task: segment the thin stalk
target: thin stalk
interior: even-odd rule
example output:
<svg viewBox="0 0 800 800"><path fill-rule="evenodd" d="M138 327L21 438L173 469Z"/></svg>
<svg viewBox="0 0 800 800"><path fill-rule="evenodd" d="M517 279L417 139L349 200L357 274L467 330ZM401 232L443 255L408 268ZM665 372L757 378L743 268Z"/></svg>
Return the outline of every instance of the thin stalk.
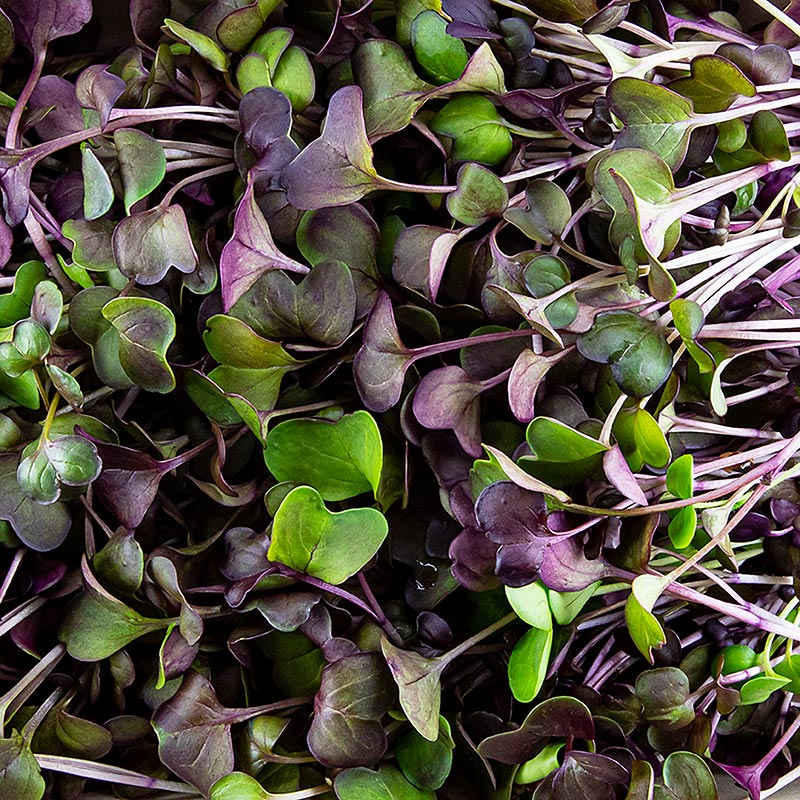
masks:
<svg viewBox="0 0 800 800"><path fill-rule="evenodd" d="M27 104L40 78L46 58L46 48L35 48L33 56L33 62L31 71L12 111L9 120L5 140L5 148L16 149L20 143L19 128Z"/></svg>
<svg viewBox="0 0 800 800"><path fill-rule="evenodd" d="M167 207L178 192L188 185L205 179L236 170L235 164L227 163L185 177L179 181L168 190L161 202L161 207Z"/></svg>
<svg viewBox="0 0 800 800"><path fill-rule="evenodd" d="M193 787L185 783L154 778L140 773L110 765L102 764L97 762L74 758L41 754L34 754L40 768L85 778L136 787L185 794L194 792Z"/></svg>

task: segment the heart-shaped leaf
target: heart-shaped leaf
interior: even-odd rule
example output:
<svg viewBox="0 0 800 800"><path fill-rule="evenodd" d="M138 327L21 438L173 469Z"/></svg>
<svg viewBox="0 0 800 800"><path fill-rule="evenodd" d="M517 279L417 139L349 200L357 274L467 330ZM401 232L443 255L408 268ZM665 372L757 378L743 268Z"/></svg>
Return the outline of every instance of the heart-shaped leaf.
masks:
<svg viewBox="0 0 800 800"><path fill-rule="evenodd" d="M549 180L537 179L530 182L526 191L527 209L516 207L507 210L504 215L505 219L517 227L531 239L541 244L549 245L553 243L555 237L561 236L572 214L571 205L568 197L561 187Z"/></svg>
<svg viewBox="0 0 800 800"><path fill-rule="evenodd" d="M135 279L140 285L152 285L162 280L172 266L184 273L190 273L195 270L198 260L183 208L177 205L171 205L165 208L161 206L126 217L117 226L111 239L116 262L121 272L127 277Z"/></svg>
<svg viewBox="0 0 800 800"><path fill-rule="evenodd" d="M163 148L156 139L135 128L125 128L114 131L114 143L117 149L124 192L124 201L126 213L130 213L131 207L140 200L146 197L159 186L166 174L166 158Z"/></svg>
<svg viewBox="0 0 800 800"><path fill-rule="evenodd" d="M461 167L457 176L457 189L447 196L446 205L449 212L454 219L466 225L473 226L479 225L488 220L502 215L508 203L508 193L504 183L493 173L484 167L474 163L468 163Z"/></svg>
<svg viewBox="0 0 800 800"><path fill-rule="evenodd" d="M267 556L271 560L335 585L343 582L363 568L377 552L389 532L385 517L373 508L358 508L337 512L328 512L319 493L311 487L301 486L294 489L287 495L274 517L271 543Z"/></svg>
<svg viewBox="0 0 800 800"><path fill-rule="evenodd" d="M309 338L325 346L334 346L342 343L351 331L355 319L357 298L350 269L340 261L325 261L318 264L297 284L282 270L268 270L231 309L231 314L245 322L258 333L268 338Z"/></svg>
<svg viewBox="0 0 800 800"><path fill-rule="evenodd" d="M128 296L112 299L103 306L102 315L113 327L119 336L119 358L122 366L131 379L147 391L167 393L175 388L174 375L166 359L166 352L176 333L175 317L166 306L152 299Z"/></svg>
<svg viewBox="0 0 800 800"><path fill-rule="evenodd" d="M37 52L55 39L77 33L88 23L92 16L93 10L91 0L35 0L11 0L6 5L6 9L14 22L16 34L32 51Z"/></svg>
<svg viewBox="0 0 800 800"><path fill-rule="evenodd" d="M346 499L369 491L378 492L383 464L383 447L380 432L374 419L368 412L360 410L334 421L307 419L290 420L279 424L267 435L265 456L267 467L277 480L313 486L325 500L333 501Z"/></svg>
<svg viewBox="0 0 800 800"><path fill-rule="evenodd" d="M700 56L691 60L691 76L673 81L669 89L691 99L695 113L712 113L726 110L739 97L755 97L755 87L745 76L738 67L727 59L716 55Z"/></svg>
<svg viewBox="0 0 800 800"><path fill-rule="evenodd" d="M307 272L308 268L280 252L275 244L268 224L255 199L253 184L249 182L240 201L234 220L233 236L223 249L220 260L220 275L224 309L228 310L258 281L259 277L270 270L279 269L303 273Z"/></svg>
<svg viewBox="0 0 800 800"><path fill-rule="evenodd" d="M338 774L334 782L334 790L339 800L362 800L366 798L373 800L434 800L435 796L432 791L416 787L407 780L400 771L391 765L385 764L375 771L362 767L346 769Z"/></svg>
<svg viewBox="0 0 800 800"><path fill-rule="evenodd" d="M658 324L629 311L611 311L598 314L590 330L578 338L577 345L581 354L592 361L611 365L613 377L622 391L634 397L645 397L655 392L668 378L672 369L672 353L662 330Z"/></svg>
<svg viewBox="0 0 800 800"><path fill-rule="evenodd" d="M319 138L307 146L286 168L281 177L289 202L298 209L315 209L327 206L344 205L354 202L373 190L385 186L386 182L378 176L373 164L372 149L367 138L362 107L362 92L357 86L347 86L340 89L331 97L327 116Z"/></svg>

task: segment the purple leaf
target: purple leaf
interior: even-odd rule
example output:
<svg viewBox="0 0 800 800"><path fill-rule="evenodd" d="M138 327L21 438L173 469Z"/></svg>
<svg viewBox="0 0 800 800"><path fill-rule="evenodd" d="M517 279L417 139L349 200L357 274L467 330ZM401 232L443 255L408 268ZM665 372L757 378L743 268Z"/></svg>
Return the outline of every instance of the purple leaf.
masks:
<svg viewBox="0 0 800 800"><path fill-rule="evenodd" d="M481 456L480 401L480 394L487 389L487 382L473 380L461 367L449 366L435 370L424 377L417 388L413 400L413 410L416 417L423 426L433 430L452 429L465 451L475 457Z"/></svg>
<svg viewBox="0 0 800 800"><path fill-rule="evenodd" d="M328 113L319 138L307 146L284 170L281 180L290 203L297 208L307 210L338 205L346 205L356 201L371 191L385 185L373 167L373 154L367 136L362 107L362 92L358 86L344 86L330 98Z"/></svg>
<svg viewBox="0 0 800 800"><path fill-rule="evenodd" d="M498 546L489 540L483 531L473 527L466 527L452 542L449 549L449 555L453 562L451 569L453 575L461 585L470 591L486 591L497 586L499 581L494 572Z"/></svg>
<svg viewBox="0 0 800 800"><path fill-rule="evenodd" d="M158 41L161 36L161 26L164 20L170 16L171 0L129 0L129 12L131 27L136 38L140 41L151 45Z"/></svg>
<svg viewBox="0 0 800 800"><path fill-rule="evenodd" d="M123 219L117 226L112 237L112 244L115 258L121 272L141 285L152 285L160 282L172 266L184 273L192 273L197 265L197 256L190 234L184 210L181 206L171 205L165 208L160 205L152 209L134 214Z"/></svg>
<svg viewBox="0 0 800 800"><path fill-rule="evenodd" d="M339 660L327 666L323 672L320 688L314 700L314 716L308 734L308 747L317 760L326 766L341 767L369 766L377 762L386 751L387 737L380 720L391 705L394 693L392 684L382 659L378 653L359 653Z"/></svg>
<svg viewBox="0 0 800 800"><path fill-rule="evenodd" d="M8 0L5 8L14 23L17 38L25 43L35 53L57 38L77 33L90 21L93 12L92 0Z"/></svg>
<svg viewBox="0 0 800 800"><path fill-rule="evenodd" d="M306 273L309 268L280 252L275 244L268 224L256 202L252 183L249 183L241 199L234 218L233 235L222 251L220 262L220 273L222 286L223 306L226 311L267 271L273 269L286 269L293 272Z"/></svg>
<svg viewBox="0 0 800 800"><path fill-rule="evenodd" d="M579 700L569 697L554 697L536 706L528 715L518 730L495 734L483 740L477 748L482 756L507 764L519 764L533 757L540 747L542 739L553 737L565 737L588 740L595 739L595 729L592 715L588 707Z"/></svg>
<svg viewBox="0 0 800 800"><path fill-rule="evenodd" d="M0 268L6 265L11 258L13 242L13 231L6 221L0 216Z"/></svg>
<svg viewBox="0 0 800 800"><path fill-rule="evenodd" d="M463 23L467 23L478 28L495 28L498 24L498 15L488 0L444 0L442 7L444 11L452 20ZM448 30L449 35L457 35Z"/></svg>
<svg viewBox="0 0 800 800"><path fill-rule="evenodd" d="M100 119L100 124L103 129L107 124L114 105L126 89L126 83L119 77L109 72L107 65L92 65L84 70L79 76L76 82L75 88L78 101L84 108L97 109Z"/></svg>
<svg viewBox="0 0 800 800"><path fill-rule="evenodd" d="M562 592L572 592L584 589L593 583L615 573L601 558L591 559L587 558L580 540L577 536L556 536L546 541L540 567L540 578L549 588Z"/></svg>
<svg viewBox="0 0 800 800"><path fill-rule="evenodd" d="M603 469L610 483L626 497L641 506L646 506L648 502L646 496L636 480L619 446L615 445L603 455Z"/></svg>
<svg viewBox="0 0 800 800"><path fill-rule="evenodd" d="M402 231L395 246L392 268L392 275L399 284L418 291L431 301L435 301L444 273L446 263L453 248L460 238L458 234L445 229L427 225L414 225Z"/></svg>
<svg viewBox="0 0 800 800"><path fill-rule="evenodd" d="M77 98L75 85L58 75L46 75L40 79L29 100L28 107L33 110L50 108L48 114L33 126L36 131L44 140L52 140L85 128L80 104Z"/></svg>
<svg viewBox="0 0 800 800"><path fill-rule="evenodd" d="M0 188L2 188L3 204L6 221L12 227L21 223L25 218L28 212L29 202L30 182L34 163L31 159L8 153L0 156Z"/></svg>
<svg viewBox="0 0 800 800"><path fill-rule="evenodd" d="M267 189L280 189L279 177L285 168L300 152L299 146L289 137L292 118L292 109L288 98L281 92L270 87L258 87L246 93L240 105L239 112L243 138L250 149L256 154L258 161L251 171L253 182L258 185L259 193Z"/></svg>
<svg viewBox="0 0 800 800"><path fill-rule="evenodd" d="M499 481L485 488L480 494L476 502L475 511L478 523L491 541L499 545L523 543L533 539L552 535L547 525L547 512L544 498L541 494L524 489L509 481Z"/></svg>
<svg viewBox="0 0 800 800"><path fill-rule="evenodd" d="M356 355L353 366L356 385L364 403L371 411L380 412L388 410L399 401L402 391L405 373L413 360L413 354L403 345L395 322L391 300L386 292L381 292L373 308L364 331L363 345Z"/></svg>

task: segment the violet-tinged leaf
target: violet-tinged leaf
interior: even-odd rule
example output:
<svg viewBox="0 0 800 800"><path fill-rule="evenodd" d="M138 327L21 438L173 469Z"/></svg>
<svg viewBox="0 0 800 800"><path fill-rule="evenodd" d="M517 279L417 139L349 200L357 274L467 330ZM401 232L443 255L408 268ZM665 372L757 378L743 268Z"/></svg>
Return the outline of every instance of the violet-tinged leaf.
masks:
<svg viewBox="0 0 800 800"><path fill-rule="evenodd" d="M396 242L392 267L393 278L401 285L420 292L429 300L435 302L449 256L454 246L460 240L460 235L446 229L427 225L415 225L404 229Z"/></svg>
<svg viewBox="0 0 800 800"><path fill-rule="evenodd" d="M161 38L161 26L165 18L169 17L171 6L170 0L129 0L129 16L133 32L138 41L153 45Z"/></svg>
<svg viewBox="0 0 800 800"><path fill-rule="evenodd" d="M546 537L552 535L547 525L547 513L544 498L541 494L520 487L510 481L500 481L485 488L478 497L475 507L476 519L490 540L500 545L522 543L537 537Z"/></svg>
<svg viewBox="0 0 800 800"><path fill-rule="evenodd" d="M595 727L591 712L582 701L570 697L554 697L539 704L530 712L518 730L496 734L483 740L478 747L479 754L505 764L519 764L532 757L540 745L542 739L553 737L566 737L592 741L595 737Z"/></svg>
<svg viewBox="0 0 800 800"><path fill-rule="evenodd" d="M641 506L647 505L647 498L628 465L624 455L618 445L615 445L603 455L603 466L604 472L609 481L626 497Z"/></svg>
<svg viewBox="0 0 800 800"><path fill-rule="evenodd" d="M430 741L436 741L439 733L439 712L441 700L441 689L440 680L441 674L448 662L441 658L428 659L414 651L399 649L382 637L381 642L382 651L394 679L398 687L400 704L408 719L421 736Z"/></svg>
<svg viewBox="0 0 800 800"><path fill-rule="evenodd" d="M14 24L17 38L22 41L35 53L45 47L50 42L58 38L76 33L82 29L92 17L93 9L91 0L8 0L5 7Z"/></svg>
<svg viewBox="0 0 800 800"><path fill-rule="evenodd" d="M163 763L177 775L198 788L205 795L220 778L234 771L234 758L230 727L239 715L221 705L211 684L197 672L190 670L186 674L178 691L171 699L159 707L153 717L152 723L159 740L159 756Z"/></svg>
<svg viewBox="0 0 800 800"><path fill-rule="evenodd" d="M345 657L330 664L323 670L320 688L314 700L314 715L307 737L309 750L321 764L328 766L344 768L348 767L369 766L380 760L387 748L387 737L380 720L392 704L394 691L381 657L375 653L360 653Z"/></svg>
<svg viewBox="0 0 800 800"><path fill-rule="evenodd" d="M448 554L452 561L451 570L453 575L460 585L471 591L478 592L495 588L500 583L494 572L495 567L498 545L490 541L483 531L473 527L467 527L453 540L449 547Z"/></svg>
<svg viewBox="0 0 800 800"><path fill-rule="evenodd" d="M306 210L335 205L346 205L356 201L371 191L385 186L385 181L378 176L373 164L373 153L367 137L363 114L361 89L355 86L347 86L340 89L331 97L326 118L319 138L307 146L284 170L281 181L286 190L289 202L297 208Z"/></svg>
<svg viewBox="0 0 800 800"><path fill-rule="evenodd" d="M252 183L248 183L237 209L234 220L233 235L223 249L220 260L220 273L224 309L228 310L255 284L259 277L269 270L276 269L284 269L294 272L304 273L308 271L307 267L280 252L275 244L268 224L256 201Z"/></svg>
<svg viewBox="0 0 800 800"><path fill-rule="evenodd" d="M107 272L116 268L112 244L112 237L115 226L114 222L110 220L91 220L69 219L62 225L62 232L74 245L72 255L74 263L89 271Z"/></svg>
<svg viewBox="0 0 800 800"><path fill-rule="evenodd" d="M40 79L31 95L28 105L30 110L49 109L45 117L35 124L34 128L43 140L52 140L68 134L83 130L85 126L80 105L77 98L75 85L58 75L46 75Z"/></svg>
<svg viewBox="0 0 800 800"><path fill-rule="evenodd" d="M614 574L614 570L601 558L587 559L580 538L575 536L556 536L546 541L541 560L540 575L542 582L551 589L561 592L580 592L596 582Z"/></svg>
<svg viewBox="0 0 800 800"><path fill-rule="evenodd" d="M387 293L381 291L365 327L363 343L355 358L353 367L356 386L365 405L371 410L379 413L387 410L396 404L400 399L406 372L413 360L413 353L402 344L396 325L391 301Z"/></svg>
<svg viewBox="0 0 800 800"><path fill-rule="evenodd" d="M454 431L461 445L470 455L478 458L481 454L480 407L480 396L490 382L474 381L461 367L449 366L435 370L424 377L418 387L413 399L413 410L418 421L427 428L437 430L450 429Z"/></svg>
<svg viewBox="0 0 800 800"><path fill-rule="evenodd" d="M5 11L0 10L0 64L5 64L12 55L16 45L13 24Z"/></svg>
<svg viewBox="0 0 800 800"><path fill-rule="evenodd" d="M125 82L118 76L108 71L108 66L100 64L90 66L81 72L75 84L75 90L78 102L85 108L98 110L102 129L107 125L111 111L118 100L127 88Z"/></svg>
<svg viewBox="0 0 800 800"><path fill-rule="evenodd" d="M172 266L184 273L190 273L196 268L198 259L190 234L184 210L181 206L171 205L165 208L161 206L126 217L117 226L111 239L116 261L122 273L142 285L152 285L162 280Z"/></svg>
<svg viewBox="0 0 800 800"><path fill-rule="evenodd" d="M30 182L34 165L32 160L9 153L5 155L0 155L0 189L2 189L3 206L6 220L9 226L13 227L21 223L26 217L29 207Z"/></svg>
<svg viewBox="0 0 800 800"><path fill-rule="evenodd" d="M525 348L518 356L512 368L508 381L508 398L511 411L520 422L529 423L535 416L535 401L538 390L544 380L549 369L562 358L560 353L553 356L536 353L529 348Z"/></svg>
<svg viewBox="0 0 800 800"><path fill-rule="evenodd" d="M160 481L171 467L169 462L160 462L144 453L130 448L102 442L95 439L94 443L104 467L93 487L95 494L104 506L108 508L127 529L135 529L141 522L157 494Z"/></svg>
<svg viewBox="0 0 800 800"><path fill-rule="evenodd" d="M246 93L240 104L239 113L242 135L246 143L259 159L255 169L259 177L259 185L263 184L266 175L270 173L277 189L277 178L301 150L289 136L292 120L292 109L288 99L282 92L270 87L259 87Z"/></svg>

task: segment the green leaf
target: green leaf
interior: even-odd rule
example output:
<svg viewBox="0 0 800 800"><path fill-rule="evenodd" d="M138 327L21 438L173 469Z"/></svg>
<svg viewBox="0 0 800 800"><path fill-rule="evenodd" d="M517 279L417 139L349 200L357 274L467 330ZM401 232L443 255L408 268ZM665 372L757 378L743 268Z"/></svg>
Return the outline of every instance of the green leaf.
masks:
<svg viewBox="0 0 800 800"><path fill-rule="evenodd" d="M616 137L615 148L636 148L652 152L664 160L670 168L675 169L683 162L687 151L693 120L692 104L679 94L663 86L637 78L621 77L611 83L607 93L610 110L623 124L623 129Z"/></svg>
<svg viewBox="0 0 800 800"><path fill-rule="evenodd" d="M653 614L642 606L632 592L625 603L625 619L629 634L634 643L641 653L652 663L652 648L658 649L666 642L666 637L660 624Z"/></svg>
<svg viewBox="0 0 800 800"><path fill-rule="evenodd" d="M603 455L608 448L596 440L555 419L541 416L535 418L528 426L526 436L534 457L523 456L519 461L519 466L535 477L557 486L562 486L589 477L601 468Z"/></svg>
<svg viewBox="0 0 800 800"><path fill-rule="evenodd" d="M0 519L10 522L16 534L25 545L38 552L53 550L62 544L69 533L71 521L67 506L57 502L50 505L43 505L34 501L24 492L17 479L18 456L10 454L0 455Z"/></svg>
<svg viewBox="0 0 800 800"><path fill-rule="evenodd" d="M66 645L68 653L79 661L101 661L120 650L132 641L150 632L166 628L171 622L166 619L148 619L109 594L96 579L84 558L82 568L85 590L68 609L59 630L59 639Z"/></svg>
<svg viewBox="0 0 800 800"><path fill-rule="evenodd" d="M516 207L507 210L503 217L518 228L533 241L546 245L552 245L556 237L561 236L572 214L570 200L562 188L552 181L541 179L532 180L526 190L526 201L528 209Z"/></svg>
<svg viewBox="0 0 800 800"><path fill-rule="evenodd" d="M553 637L552 627L546 630L531 628L516 644L509 659L508 668L509 685L515 699L520 702L531 702L538 694L542 687L547 673Z"/></svg>
<svg viewBox="0 0 800 800"><path fill-rule="evenodd" d="M534 758L522 763L514 778L515 784L527 784L539 781L546 777L560 766L561 760L560 756L565 747L565 742L554 742L544 746Z"/></svg>
<svg viewBox="0 0 800 800"><path fill-rule="evenodd" d="M28 316L33 298L36 285L48 277L48 272L43 262L39 261L29 261L20 265L15 274L13 287L11 292L0 295L0 327L7 327Z"/></svg>
<svg viewBox="0 0 800 800"><path fill-rule="evenodd" d="M177 39L185 43L194 50L214 68L221 72L227 72L230 65L229 56L209 37L199 32L195 31L172 19L164 19L164 27Z"/></svg>
<svg viewBox="0 0 800 800"><path fill-rule="evenodd" d="M696 302L678 297L670 303L670 309L675 327L680 334L687 351L697 364L701 373L713 372L715 362L707 350L695 341L705 322L705 315L702 309Z"/></svg>
<svg viewBox="0 0 800 800"><path fill-rule="evenodd" d="M107 272L112 269L116 269L117 263L114 259L114 250L111 245L111 237L114 232L115 224L110 220L96 220L92 222L78 219L67 219L62 228L62 233L75 245L72 249L72 260L81 267L96 272Z"/></svg>
<svg viewBox="0 0 800 800"><path fill-rule="evenodd" d="M242 772L234 772L216 781L210 790L209 800L273 800L274 795L266 791L256 779Z"/></svg>
<svg viewBox="0 0 800 800"><path fill-rule="evenodd" d="M163 304L148 298L126 296L112 299L102 307L102 314L119 335L119 359L124 370L133 381L147 391L169 394L175 387L175 377L166 359L166 352L176 333L175 319L172 311Z"/></svg>
<svg viewBox="0 0 800 800"><path fill-rule="evenodd" d="M272 85L287 96L295 113L302 113L313 99L316 91L315 73L308 56L302 48L292 45L284 52L272 74Z"/></svg>
<svg viewBox="0 0 800 800"><path fill-rule="evenodd" d="M611 365L613 377L621 390L634 397L645 397L654 393L668 378L672 370L672 352L666 340L663 329L656 323L630 311L602 312L596 316L591 329L577 338L578 351L591 361Z"/></svg>
<svg viewBox="0 0 800 800"><path fill-rule="evenodd" d="M745 681L739 689L740 697L739 705L757 705L766 701L774 692L779 690L791 683L791 678L780 676L771 676L759 675Z"/></svg>
<svg viewBox="0 0 800 800"><path fill-rule="evenodd" d="M458 79L462 74L467 64L468 54L465 46L461 39L451 36L446 31L448 21L436 11L428 10L417 15L411 26L411 42L416 60L431 80L437 85Z"/></svg>
<svg viewBox="0 0 800 800"><path fill-rule="evenodd" d="M406 128L426 100L426 92L432 88L416 74L412 65L402 48L396 43L386 39L371 39L361 45L354 54L353 69L364 98L364 116L367 133L372 141Z"/></svg>
<svg viewBox="0 0 800 800"><path fill-rule="evenodd" d="M444 717L440 716L439 721L440 729L439 736L435 742L427 740L414 730L409 731L398 738L395 744L395 757L405 777L416 787L423 790L437 790L444 784L452 768L454 744L450 732L450 725Z"/></svg>
<svg viewBox="0 0 800 800"><path fill-rule="evenodd" d="M0 739L0 788L6 798L17 800L40 800L44 795L46 786L37 761L31 750L30 743L15 733L11 738Z"/></svg>
<svg viewBox="0 0 800 800"><path fill-rule="evenodd" d="M408 782L401 772L389 764L384 764L376 771L363 767L357 767L344 770L337 775L334 782L334 790L338 800L435 800L435 794L431 791L418 788Z"/></svg>
<svg viewBox="0 0 800 800"><path fill-rule="evenodd" d="M694 538L697 526L697 514L696 509L692 506L688 506L678 510L669 522L668 531L669 538L676 549L681 550L689 546Z"/></svg>
<svg viewBox="0 0 800 800"><path fill-rule="evenodd" d="M274 516L271 542L267 556L270 560L282 563L289 567L335 585L342 583L363 568L377 552L389 532L384 515L372 508L358 508L337 512L328 511L319 493L311 487L301 486L292 490L286 497Z"/></svg>
<svg viewBox="0 0 800 800"><path fill-rule="evenodd" d="M457 177L457 188L446 197L446 208L453 218L465 225L476 226L492 218L501 216L508 203L508 192L503 182L493 173L484 167L474 163L467 163L460 168Z"/></svg>
<svg viewBox="0 0 800 800"><path fill-rule="evenodd" d="M90 221L100 218L110 210L115 198L113 187L107 172L89 144L81 143L81 158L84 194L83 207L85 219Z"/></svg>
<svg viewBox="0 0 800 800"><path fill-rule="evenodd" d="M665 760L662 773L664 782L676 800L717 800L718 794L715 780L706 762L699 756L694 753L686 751L678 751L670 754Z"/></svg>
<svg viewBox="0 0 800 800"><path fill-rule="evenodd" d="M445 658L427 658L416 652L397 648L386 639L381 638L381 649L398 688L400 705L407 718L419 734L432 743L437 740L439 735L439 714L441 703L441 691L440 676L448 662Z"/></svg>
<svg viewBox="0 0 800 800"><path fill-rule="evenodd" d="M520 619L533 627L545 630L552 629L552 618L546 588L538 581L525 586L519 587L505 587L505 593L510 605Z"/></svg>
<svg viewBox="0 0 800 800"><path fill-rule="evenodd" d="M785 128L783 123L774 111L760 110L754 114L749 127L748 136L750 142L755 149L768 160L788 161L792 157Z"/></svg>
<svg viewBox="0 0 800 800"><path fill-rule="evenodd" d="M124 193L124 201L126 213L130 214L131 207L140 200L146 197L159 186L166 174L166 159L163 147L156 139L135 128L123 128L115 131L113 135L119 161Z"/></svg>
<svg viewBox="0 0 800 800"><path fill-rule="evenodd" d="M568 625L574 620L599 587L600 583L594 583L582 590L574 592L559 592L548 588L548 598L553 617L559 625Z"/></svg>
<svg viewBox="0 0 800 800"><path fill-rule="evenodd" d="M687 453L676 459L668 468L666 474L666 482L667 490L676 497L680 499L688 499L692 497L694 492L693 477L693 456Z"/></svg>
<svg viewBox="0 0 800 800"><path fill-rule="evenodd" d="M727 59L716 55L701 55L691 59L691 76L672 81L668 88L692 100L694 112L705 113L712 113L724 111L739 97L755 97L755 87L739 68Z"/></svg>
<svg viewBox="0 0 800 800"><path fill-rule="evenodd" d="M108 588L122 594L132 594L139 589L144 577L144 554L140 544L136 540L132 532L124 529L119 529L96 554L92 560L92 567L94 571Z"/></svg>
<svg viewBox="0 0 800 800"><path fill-rule="evenodd" d="M512 150L513 142L511 135L491 100L480 94L466 93L450 99L429 123L431 129L438 135L446 136L452 139L451 157L454 162L471 161L494 166L505 160Z"/></svg>
<svg viewBox="0 0 800 800"><path fill-rule="evenodd" d="M653 416L644 409L637 407L633 421L633 435L637 450L644 462L659 469L667 465L671 457L671 451L664 433Z"/></svg>
<svg viewBox="0 0 800 800"><path fill-rule="evenodd" d="M360 410L332 422L326 420L302 419L289 420L276 426L268 435L265 454L266 465L278 481L286 481L313 486L325 500L343 500L370 491L377 494L383 462L383 448L380 432L374 418L366 411Z"/></svg>
<svg viewBox="0 0 800 800"><path fill-rule="evenodd" d="M545 254L540 254L533 257L528 263L523 273L523 279L528 290L535 299L544 298L569 284L572 279L567 265L558 257ZM545 306L545 315L549 323L554 327L566 327L572 324L577 316L579 309L574 293L570 293Z"/></svg>

